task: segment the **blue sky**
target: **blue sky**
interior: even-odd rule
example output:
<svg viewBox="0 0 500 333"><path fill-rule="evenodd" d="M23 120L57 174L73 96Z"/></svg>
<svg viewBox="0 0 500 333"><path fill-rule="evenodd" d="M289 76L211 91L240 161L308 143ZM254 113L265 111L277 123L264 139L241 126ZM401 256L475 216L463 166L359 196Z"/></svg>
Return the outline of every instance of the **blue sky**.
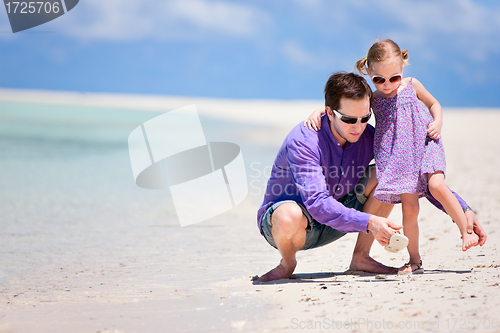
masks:
<svg viewBox="0 0 500 333"><path fill-rule="evenodd" d="M281 0L223 1L201 0L81 0L73 10L50 23L12 35L5 10L0 10L0 87L97 92L174 95L232 98L301 99L322 99L322 91L329 74L337 70L352 71L356 61L364 56L377 37L392 38L404 49L409 49L411 65L405 68L405 76L416 76L444 106L470 106L500 107L500 2L492 0L477 1L467 0L366 0Z"/></svg>

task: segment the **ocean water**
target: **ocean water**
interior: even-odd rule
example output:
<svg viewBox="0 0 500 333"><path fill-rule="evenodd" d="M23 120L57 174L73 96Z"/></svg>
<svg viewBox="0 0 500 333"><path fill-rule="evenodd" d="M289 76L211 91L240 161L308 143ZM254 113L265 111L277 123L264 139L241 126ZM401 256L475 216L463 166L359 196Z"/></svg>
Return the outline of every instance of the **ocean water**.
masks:
<svg viewBox="0 0 500 333"><path fill-rule="evenodd" d="M135 185L128 152L128 136L138 125L162 113L89 107L0 102L0 299L0 312L8 315L11 321L16 312L22 315L22 322L35 327L39 319L30 309L42 310L45 323L34 331L41 332L65 332L82 323L96 331L105 328L95 326L99 322L120 325L127 320L142 329L145 322L151 332L162 332L168 327L177 331L186 331L186 327L207 327L206 331L227 331L233 319L259 318L268 300L252 300L252 308L239 307L245 300L227 281L238 279L251 286L249 276L261 273L272 263L258 264L269 260L268 247L256 228L256 211L262 199L262 193L249 194L243 203L221 215L187 227L180 227L169 190L146 190ZM207 141L228 141L240 145L249 176L251 164L256 162L261 166L271 163L278 148L252 143L248 138L257 127L199 116ZM142 319L136 319L136 312L127 313L116 304L127 304L156 311L142 313ZM221 295L236 293L226 304L227 310L221 307ZM265 175L247 181L257 181L262 188L265 184ZM56 311L46 303L58 306Z"/></svg>
<svg viewBox="0 0 500 333"><path fill-rule="evenodd" d="M133 246L141 253L164 251L173 251L184 248L187 252L190 245L183 234L196 232L204 228L179 228L177 217L168 190L146 190L135 186L128 153L127 138L131 131L139 125L162 113L128 110L24 103L0 102L0 282L27 274L38 267L78 262L82 265L92 265L99 257L119 261L126 248ZM247 142L238 135L252 126L200 116L207 141L224 141L235 142L241 146L246 165L260 159L265 149ZM211 219L207 224L217 226L217 219ZM178 264L173 257L168 263L173 267ZM272 155L275 150L270 148L268 156Z"/></svg>

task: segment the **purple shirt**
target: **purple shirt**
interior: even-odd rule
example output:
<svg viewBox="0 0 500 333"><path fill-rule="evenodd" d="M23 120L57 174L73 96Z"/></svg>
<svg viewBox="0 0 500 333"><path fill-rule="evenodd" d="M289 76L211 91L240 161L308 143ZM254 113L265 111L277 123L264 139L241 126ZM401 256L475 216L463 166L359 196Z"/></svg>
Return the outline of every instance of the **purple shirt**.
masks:
<svg viewBox="0 0 500 333"><path fill-rule="evenodd" d="M344 150L338 141L332 135L327 116L323 114L321 128L318 132L310 130L301 123L294 127L285 139L278 153L273 165L263 202L257 213L258 225L260 231L262 217L268 208L278 201L292 200L303 205L315 220L343 232L367 232L366 228L370 215L347 207L336 201L352 190L362 176L373 157L373 147L374 127L368 124L358 141L354 143L346 142ZM429 194L428 199L437 207L442 209L441 205ZM457 195L453 192L463 208L468 205Z"/></svg>

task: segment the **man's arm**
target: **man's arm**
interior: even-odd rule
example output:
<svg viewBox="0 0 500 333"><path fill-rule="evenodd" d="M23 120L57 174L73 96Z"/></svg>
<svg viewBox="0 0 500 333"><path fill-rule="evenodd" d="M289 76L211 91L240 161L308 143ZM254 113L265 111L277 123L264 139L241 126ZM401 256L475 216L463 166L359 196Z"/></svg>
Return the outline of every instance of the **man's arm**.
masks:
<svg viewBox="0 0 500 333"><path fill-rule="evenodd" d="M432 196L428 190L428 193L426 197L435 207L441 210L446 213L445 209L444 208L439 201ZM450 189L450 190L455 197L456 197L459 202L459 203L462 208L463 209L467 207L468 207L468 205L457 193Z"/></svg>
<svg viewBox="0 0 500 333"><path fill-rule="evenodd" d="M482 227L479 223L475 214L472 209L470 209L465 211L465 215L467 220L467 231L470 235L473 232L479 236L479 245L483 246L486 241L487 237L486 233ZM446 212L440 202L438 201L429 193L426 198L437 208L441 210L446 213ZM462 209L470 208L469 206L457 193L450 189L450 190L459 202Z"/></svg>

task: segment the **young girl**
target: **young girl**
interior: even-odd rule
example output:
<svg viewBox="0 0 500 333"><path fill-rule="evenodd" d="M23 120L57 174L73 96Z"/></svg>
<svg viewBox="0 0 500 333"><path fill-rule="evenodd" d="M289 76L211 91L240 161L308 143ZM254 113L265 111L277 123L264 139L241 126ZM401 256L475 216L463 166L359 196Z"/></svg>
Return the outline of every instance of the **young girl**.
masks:
<svg viewBox="0 0 500 333"><path fill-rule="evenodd" d="M426 196L428 190L441 204L450 217L456 222L462 236L462 250L465 251L478 243L478 235L468 234L465 214L456 198L445 184L445 155L440 136L442 124L442 110L440 104L424 87L416 78L403 78L403 67L408 63L408 52L400 49L396 43L388 39L375 43L369 50L367 56L356 63L356 69L363 75L369 76L377 90L374 92L372 106L376 119L374 143L374 151L378 183L374 196L377 200L392 203L402 203L404 234L409 238L408 249L410 259L399 271L408 273L423 269L418 245L419 233L417 221L419 210L418 198ZM317 128L318 109L305 121Z"/></svg>

